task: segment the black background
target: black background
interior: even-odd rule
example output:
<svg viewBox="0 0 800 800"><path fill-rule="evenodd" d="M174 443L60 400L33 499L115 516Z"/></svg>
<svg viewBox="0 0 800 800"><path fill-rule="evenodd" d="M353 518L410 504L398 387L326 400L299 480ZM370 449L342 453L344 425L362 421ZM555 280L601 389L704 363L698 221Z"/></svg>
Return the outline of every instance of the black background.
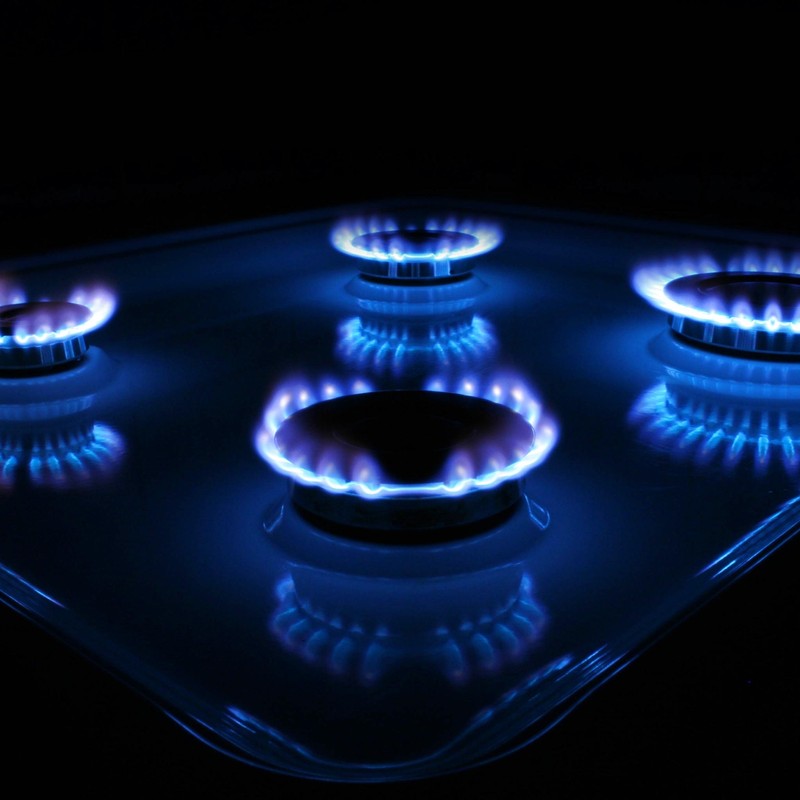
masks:
<svg viewBox="0 0 800 800"><path fill-rule="evenodd" d="M60 5L8 2L0 37L6 63L1 126L5 133L0 191L0 258L46 252L69 246L295 210L405 196L436 196L507 202L794 235L800 233L800 159L791 111L795 98L789 21L744 3L688 7L649 5L646 13L530 8L524 16L514 7L379 6L364 3L178 4ZM542 739L496 763L422 783L439 795L483 796L506 790L555 798L590 790L635 794L739 790L769 792L793 776L799 700L793 656L800 611L796 572L800 544L792 541L607 683ZM3 770L31 788L153 791L175 796L321 795L334 787L271 774L233 761L198 742L133 693L7 609L1 607ZM412 792L417 786L347 787L350 792Z"/></svg>

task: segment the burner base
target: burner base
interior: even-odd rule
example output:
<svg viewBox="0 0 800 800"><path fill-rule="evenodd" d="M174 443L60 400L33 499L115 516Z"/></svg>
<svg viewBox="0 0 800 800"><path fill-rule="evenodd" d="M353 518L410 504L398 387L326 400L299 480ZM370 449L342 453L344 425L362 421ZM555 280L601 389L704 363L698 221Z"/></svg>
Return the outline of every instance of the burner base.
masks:
<svg viewBox="0 0 800 800"><path fill-rule="evenodd" d="M739 327L719 325L710 322L672 315L668 319L670 328L684 339L710 347L723 350L729 353L736 352L748 356L761 355L800 358L800 335L782 331L773 332L762 329L748 329Z"/></svg>
<svg viewBox="0 0 800 800"><path fill-rule="evenodd" d="M332 522L334 531L351 538L362 538L372 530L379 539L391 533L393 539L418 544L421 538L428 538L432 533L446 534L446 538L462 538L473 534L478 523L487 524L515 506L522 496L521 481L510 480L489 489L479 490L456 496L407 496L388 499L373 500L353 494L332 493L318 487L300 484L293 485L291 496L296 507L312 516L319 525L329 528Z"/></svg>
<svg viewBox="0 0 800 800"><path fill-rule="evenodd" d="M44 370L80 360L86 354L87 348L83 335L40 345L0 347L0 370L6 371L21 370Z"/></svg>

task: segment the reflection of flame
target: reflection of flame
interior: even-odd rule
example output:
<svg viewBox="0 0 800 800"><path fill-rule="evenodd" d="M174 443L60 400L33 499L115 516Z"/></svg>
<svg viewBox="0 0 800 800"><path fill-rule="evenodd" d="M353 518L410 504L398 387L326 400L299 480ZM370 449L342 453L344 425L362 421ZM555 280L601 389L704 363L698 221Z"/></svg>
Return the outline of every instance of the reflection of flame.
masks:
<svg viewBox="0 0 800 800"><path fill-rule="evenodd" d="M490 251L500 243L502 236L498 226L483 220L463 219L453 216L442 219L430 219L419 229L444 234L436 239L431 249L419 252L410 252L399 243L392 244L391 233L397 233L399 238L403 231L414 231L419 228L412 225L400 225L389 217L376 215L368 217L354 217L343 220L336 225L331 235L331 242L339 251L364 259L387 262L430 261L451 261L479 255ZM356 240L370 233L385 233L389 235L385 246L360 247ZM466 234L470 239L466 245L457 234ZM451 239L447 233L455 234Z"/></svg>
<svg viewBox="0 0 800 800"><path fill-rule="evenodd" d="M386 370L395 375L404 374L419 367L432 368L449 368L455 366L471 366L492 353L496 346L496 341L490 322L476 315L469 321L456 325L429 325L425 336L416 335L409 325L396 324L380 326L368 325L360 318L347 319L339 328L338 352L348 364L377 371Z"/></svg>
<svg viewBox="0 0 800 800"><path fill-rule="evenodd" d="M634 271L631 281L637 293L657 308L675 317L688 319L717 326L775 333L800 333L800 305L787 308L777 301L767 301L764 309L756 308L745 290L741 296L726 300L711 292L691 303L669 294L667 286L675 280L689 276L719 273L757 274L767 278L771 275L800 276L800 255L785 258L774 252L763 254L749 252L731 259L725 267L709 256L670 260L659 263L642 265Z"/></svg>
<svg viewBox="0 0 800 800"><path fill-rule="evenodd" d="M78 324L66 325L55 325L47 319L46 315L36 314L36 330L28 330L26 321L22 321L16 326L12 334L0 335L0 347L41 345L82 336L100 327L108 321L116 309L116 295L106 287L96 286L89 288L79 287L72 291L66 301L87 308L90 313L87 318ZM27 302L25 294L20 288L0 283L0 307L20 304Z"/></svg>
<svg viewBox="0 0 800 800"><path fill-rule="evenodd" d="M541 639L547 620L544 610L534 597L533 582L529 575L523 574L515 594L491 613L484 613L475 619L463 619L456 624L422 628L414 634L393 631L391 618L381 621L349 620L342 614L311 605L299 597L292 577L286 574L276 585L275 590L279 604L270 621L270 628L288 650L296 653L309 662L323 665L333 674L353 677L365 684L375 683L390 668L406 659L431 661L452 683L463 684L476 675L496 673L509 663L520 658Z"/></svg>
<svg viewBox="0 0 800 800"><path fill-rule="evenodd" d="M66 430L36 437L31 443L6 435L0 445L0 485L10 489L19 478L21 473L26 474L33 485L51 488L70 488L90 483L102 476L107 476L119 463L124 452L124 444L121 436L110 426L95 423L88 431Z"/></svg>
<svg viewBox="0 0 800 800"><path fill-rule="evenodd" d="M281 452L276 443L276 434L283 422L296 412L318 402L346 395L367 393L373 390L364 380L358 379L348 386L329 381L316 388L298 380L288 383L277 391L267 406L255 436L255 445L258 452L274 469L300 483L321 488L334 493L349 493L372 499L408 496L453 496L494 487L508 480L521 477L531 469L543 463L558 441L558 427L554 418L545 411L542 402L526 383L514 375L501 375L487 381L476 378L465 378L451 384L444 378L432 378L425 387L426 391L445 392L481 398L505 406L520 415L533 429L532 441L527 450L514 452L514 461L503 457L501 466L497 469L497 454L490 450L483 454L480 461L466 469L463 460L440 480L422 484L398 484L381 482L375 464L359 468L360 474L369 474L369 482L363 482L353 471L352 466L333 468L329 453L317 458L320 463L308 464L306 452Z"/></svg>
<svg viewBox="0 0 800 800"><path fill-rule="evenodd" d="M630 421L640 428L643 437L652 444L667 446L675 457L692 457L701 466L718 457L724 467L732 469L747 457L752 460L757 473L763 472L777 456L787 471L794 474L800 465L800 413L797 408L767 407L705 393L682 392L662 382L653 387L642 395L631 410ZM778 386L777 396L782 392Z"/></svg>

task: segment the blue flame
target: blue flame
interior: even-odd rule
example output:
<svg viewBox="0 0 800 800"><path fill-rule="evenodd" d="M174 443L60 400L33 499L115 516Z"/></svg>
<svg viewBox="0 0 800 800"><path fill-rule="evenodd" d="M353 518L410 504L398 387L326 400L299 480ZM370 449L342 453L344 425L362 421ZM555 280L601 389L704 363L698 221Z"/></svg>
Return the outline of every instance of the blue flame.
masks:
<svg viewBox="0 0 800 800"><path fill-rule="evenodd" d="M452 683L463 684L476 675L497 672L509 663L520 658L541 640L547 621L546 613L534 597L533 582L528 574L523 574L516 594L506 599L501 607L476 619L465 619L454 625L441 625L419 631L417 635L393 631L392 620L366 622L345 619L341 614L312 606L298 596L292 576L286 574L277 583L275 589L278 605L270 620L270 629L286 648L309 662L322 665L333 674L352 677L364 684L372 684L379 680L389 668L407 659L432 662Z"/></svg>
<svg viewBox="0 0 800 800"><path fill-rule="evenodd" d="M752 331L765 331L769 333L800 333L800 304L795 308L782 308L779 303L769 303L762 314L756 313L745 295L726 305L711 294L707 299L690 304L670 296L666 288L673 280L692 275L704 275L724 272L787 275L800 275L800 255L785 256L773 251L762 254L752 251L732 257L724 266L710 256L689 257L642 265L634 270L631 279L633 289L653 306L671 315L717 326Z"/></svg>
<svg viewBox="0 0 800 800"><path fill-rule="evenodd" d="M515 460L509 462L491 455L485 463L475 464L469 452L452 453L441 480L428 483L400 484L383 482L377 462L365 455L352 466L348 474L341 474L342 466L335 454L321 455L318 463L306 464L302 454L287 457L276 445L276 434L283 422L296 412L313 404L342 396L373 391L369 383L359 378L348 385L327 380L317 387L300 380L288 382L275 393L267 406L255 435L255 447L260 456L277 471L300 483L321 488L333 493L355 494L368 499L383 499L395 497L457 496L473 491L491 488L511 479L519 478L544 462L554 448L558 438L558 426L553 416L546 411L540 399L524 381L515 375L501 375L489 380L467 377L450 383L447 378L431 378L425 386L426 391L448 392L485 399L506 406L524 418L533 430L532 442L528 448L515 453Z"/></svg>
<svg viewBox="0 0 800 800"><path fill-rule="evenodd" d="M11 334L0 334L0 347L15 347L37 346L80 337L104 325L115 312L117 303L116 296L109 288L100 285L91 287L79 287L73 290L66 299L70 302L88 309L90 313L87 319L78 324L64 325L55 328L45 320L38 319L39 326L34 330L28 330L24 320L20 321ZM22 289L0 280L0 307L20 304L27 302L26 294ZM53 298L40 298L45 301Z"/></svg>
<svg viewBox="0 0 800 800"><path fill-rule="evenodd" d="M402 225L390 217L375 215L368 217L353 217L342 220L334 228L331 235L331 242L335 248L346 254L369 260L394 263L452 261L484 254L498 246L503 239L500 227L485 220L461 219L454 215L441 219L429 219L422 226ZM375 245L369 247L361 246L357 243L359 238L371 233L400 234L404 231L414 231L419 229L443 234L430 249L419 252L411 252L399 245L393 246L390 235L386 247ZM459 237L448 238L447 233L464 234L468 237L468 244L463 244Z"/></svg>

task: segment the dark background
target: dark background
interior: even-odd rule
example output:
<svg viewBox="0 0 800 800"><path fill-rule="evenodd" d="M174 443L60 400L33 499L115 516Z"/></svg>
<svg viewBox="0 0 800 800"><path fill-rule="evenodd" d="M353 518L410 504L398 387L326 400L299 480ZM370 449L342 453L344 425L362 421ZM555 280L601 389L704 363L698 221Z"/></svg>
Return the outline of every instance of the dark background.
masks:
<svg viewBox="0 0 800 800"><path fill-rule="evenodd" d="M469 198L793 235L800 233L800 159L791 111L794 73L783 37L790 23L747 4L648 7L648 15L533 10L524 18L502 4L476 10L350 3L194 4L68 4L7 2L0 37L6 63L1 124L5 137L0 178L0 258L302 209L407 196ZM793 656L800 609L796 573L800 544L792 541L616 676L538 742L494 764L423 782L438 794L479 796L505 790L556 798L594 789L641 795L652 791L775 790L793 776L799 703ZM233 761L201 744L127 689L2 607L3 770L34 788L152 791L175 796L321 795L333 787L274 775ZM354 792L415 791L415 786L347 787Z"/></svg>

